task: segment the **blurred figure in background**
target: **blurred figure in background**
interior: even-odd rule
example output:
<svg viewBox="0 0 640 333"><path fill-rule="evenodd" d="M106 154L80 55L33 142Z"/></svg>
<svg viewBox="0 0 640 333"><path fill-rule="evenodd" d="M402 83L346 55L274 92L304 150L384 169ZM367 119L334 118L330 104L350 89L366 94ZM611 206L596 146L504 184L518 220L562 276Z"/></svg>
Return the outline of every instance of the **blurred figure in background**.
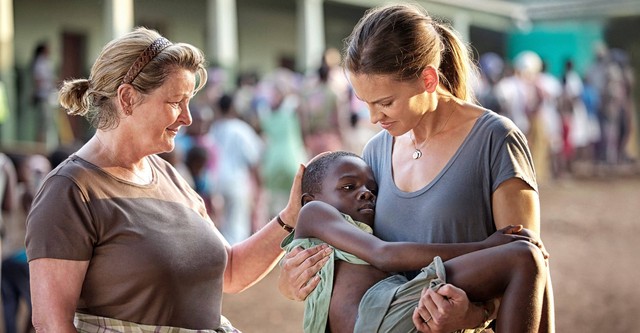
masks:
<svg viewBox="0 0 640 333"><path fill-rule="evenodd" d="M39 154L25 154L27 155L16 156L15 160L17 173L18 189L16 194L20 202L18 213L14 217L11 224L7 224L3 238L3 245L1 285L5 324L5 333L18 333L18 328L23 327L29 332L31 328L31 307L30 276L24 241L26 217L31 207L32 201L44 178L52 169L49 158ZM26 305L26 313L20 312L22 302Z"/></svg>
<svg viewBox="0 0 640 333"><path fill-rule="evenodd" d="M626 130L630 132L632 123L628 120L632 117L628 112L632 103L629 99L633 77L623 68L627 62L625 53L619 50L610 50L604 43L595 44L596 57L586 73L586 80L596 89L599 102L598 116L601 132L600 139L596 147L596 156L598 163L598 173L609 173L611 168L623 160L621 152L624 148L622 143Z"/></svg>
<svg viewBox="0 0 640 333"><path fill-rule="evenodd" d="M216 202L213 187L218 170L218 166L220 158L219 151L214 139L209 133L212 124L214 119L214 110L210 107L206 94L201 96L196 96L194 101L190 102L190 108L192 120L192 124L182 129L175 138L176 148L173 152L179 160L178 166L174 165L182 174L186 172L186 177L193 189L202 197L205 202L209 216L219 216L220 207ZM220 223L219 218L213 219L214 223ZM205 163L201 165L190 164L192 163L198 164L201 162ZM191 157L187 156L191 153Z"/></svg>
<svg viewBox="0 0 640 333"><path fill-rule="evenodd" d="M532 95L530 81L526 78L531 78L534 72L538 71L541 66L541 61L534 56L532 52L519 54L514 60L513 67L513 72L503 77L498 83L495 88L495 93L497 94L502 110L502 114L511 119L522 132L526 135L530 130L530 114L532 109L530 96Z"/></svg>
<svg viewBox="0 0 640 333"><path fill-rule="evenodd" d="M230 244L235 244L249 237L252 232L252 214L258 193L255 189L260 187L259 163L262 155L263 142L252 127L244 121L239 119L233 107L233 98L227 94L223 94L218 101L217 114L213 123L210 134L215 142L221 157L219 161L217 174L214 181L213 193L221 196L224 203L223 214L219 223L222 233Z"/></svg>
<svg viewBox="0 0 640 333"><path fill-rule="evenodd" d="M302 105L300 109L300 122L305 146L308 156L314 156L325 151L334 151L343 149L343 138L342 133L344 126L341 121L342 118L340 114L341 105L344 105L339 98L338 93L329 84L330 68L324 65L318 68L317 73L317 80L303 92L302 101Z"/></svg>
<svg viewBox="0 0 640 333"><path fill-rule="evenodd" d="M542 93L538 83L539 76L542 69L542 60L534 51L523 51L516 56L513 62L514 71L513 75L507 76L499 82L496 88L505 116L509 117L526 136L534 162L538 183L544 183L549 177L549 144L545 131L540 110L543 103Z"/></svg>
<svg viewBox="0 0 640 333"><path fill-rule="evenodd" d="M326 49L323 55L321 66L325 66L328 70L328 84L331 88L338 96L338 100L341 102L345 102L349 100L350 96L351 88L342 67L342 55L338 49L331 47Z"/></svg>
<svg viewBox="0 0 640 333"><path fill-rule="evenodd" d="M18 181L16 167L9 157L0 151L0 203L1 207L0 222L0 230L4 230L5 223L4 221L5 217L11 217L17 207L18 199L17 201L18 196L17 192L18 188Z"/></svg>
<svg viewBox="0 0 640 333"><path fill-rule="evenodd" d="M590 133L588 114L582 98L584 89L582 79L579 74L575 71L572 59L565 60L564 72L562 78L563 87L561 107L563 115L565 119L565 125L568 130L567 141L567 158L569 171L574 171L575 163L573 163L587 160L590 154L588 150L592 143L597 137L599 133Z"/></svg>
<svg viewBox="0 0 640 333"><path fill-rule="evenodd" d="M287 201L294 177L300 165L307 160L301 131L298 111L300 107L300 99L296 91L291 89L291 82L282 76L277 80L263 82L263 96L258 107L263 138L265 142L265 149L261 167L268 210L267 214L272 216L276 213L275 209Z"/></svg>
<svg viewBox="0 0 640 333"><path fill-rule="evenodd" d="M611 49L612 62L620 69L622 80L622 88L620 108L619 129L619 137L617 141L617 147L618 163L627 163L633 161L637 153L631 144L638 141L632 139L635 135L635 105L633 95L635 82L634 71L631 65L628 53L620 49Z"/></svg>
<svg viewBox="0 0 640 333"><path fill-rule="evenodd" d="M260 129L259 119L257 114L256 103L256 91L259 80L258 75L254 72L249 72L245 73L241 73L238 78L238 84L233 97L234 107L240 118L247 122L259 134L261 130Z"/></svg>
<svg viewBox="0 0 640 333"><path fill-rule="evenodd" d="M48 42L41 42L35 47L31 66L32 88L32 101L34 109L36 113L35 121L36 127L36 141L44 143L57 144L57 133L54 127L54 111L50 104L50 99L55 90L55 80L53 68L49 57L50 51Z"/></svg>
<svg viewBox="0 0 640 333"><path fill-rule="evenodd" d="M564 163L563 154L563 122L558 107L559 99L562 93L562 86L560 81L554 76L548 72L546 63L542 61L542 68L537 80L537 84L541 100L540 107L540 115L543 129L547 139L549 162L548 168L551 172L551 176L555 178L561 175Z"/></svg>
<svg viewBox="0 0 640 333"><path fill-rule="evenodd" d="M503 114L502 107L495 88L498 82L502 79L504 68L504 61L498 54L491 52L481 55L479 62L481 75L476 90L476 95L480 105L499 114Z"/></svg>
<svg viewBox="0 0 640 333"><path fill-rule="evenodd" d="M192 183L192 187L203 199L209 215L219 227L222 223L215 221L223 218L223 201L216 199L220 196L213 193L213 183L207 166L211 158L210 152L203 146L199 144L195 144L189 148L185 155L183 164Z"/></svg>

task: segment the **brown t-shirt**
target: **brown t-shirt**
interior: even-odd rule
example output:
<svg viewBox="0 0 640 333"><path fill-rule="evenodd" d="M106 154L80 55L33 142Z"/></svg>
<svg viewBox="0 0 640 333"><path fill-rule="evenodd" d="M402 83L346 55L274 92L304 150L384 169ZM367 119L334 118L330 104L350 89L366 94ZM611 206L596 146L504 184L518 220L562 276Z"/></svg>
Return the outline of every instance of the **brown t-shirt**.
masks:
<svg viewBox="0 0 640 333"><path fill-rule="evenodd" d="M117 179L96 166L73 154L48 175L36 196L27 220L26 242L28 259L49 258L90 261L82 288L77 311L143 324L169 326L196 329L216 329L220 323L223 277L227 256L224 245L207 214L203 201L167 162L154 155L148 158L154 173L152 184L142 186Z"/></svg>

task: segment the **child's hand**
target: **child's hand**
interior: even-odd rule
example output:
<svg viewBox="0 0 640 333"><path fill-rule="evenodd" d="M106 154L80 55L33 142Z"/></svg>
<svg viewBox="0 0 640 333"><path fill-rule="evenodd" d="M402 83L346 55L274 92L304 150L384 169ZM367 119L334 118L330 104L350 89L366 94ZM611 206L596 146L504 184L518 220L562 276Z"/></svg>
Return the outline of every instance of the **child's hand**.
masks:
<svg viewBox="0 0 640 333"><path fill-rule="evenodd" d="M543 255L545 259L549 259L549 254L546 250L543 243L538 235L529 229L523 228L518 232L518 234L523 236L528 237L528 241L535 245L541 250Z"/></svg>
<svg viewBox="0 0 640 333"><path fill-rule="evenodd" d="M521 234L522 230L527 230L521 225L510 225L499 230L495 232L490 236L482 242L484 248L488 248L505 244L520 240L534 243L534 244L538 245L535 239L534 239L527 234Z"/></svg>
<svg viewBox="0 0 640 333"><path fill-rule="evenodd" d="M497 246L509 243L515 241L520 240L529 241L530 239L525 235L520 235L519 232L524 229L522 225L511 225L504 228L500 229L495 232L482 242L484 248L488 248Z"/></svg>
<svg viewBox="0 0 640 333"><path fill-rule="evenodd" d="M549 259L549 254L546 250L539 236L530 230L525 228L521 225L510 225L497 231L482 242L485 248L493 247L519 240L527 241L537 246L541 251L545 259Z"/></svg>

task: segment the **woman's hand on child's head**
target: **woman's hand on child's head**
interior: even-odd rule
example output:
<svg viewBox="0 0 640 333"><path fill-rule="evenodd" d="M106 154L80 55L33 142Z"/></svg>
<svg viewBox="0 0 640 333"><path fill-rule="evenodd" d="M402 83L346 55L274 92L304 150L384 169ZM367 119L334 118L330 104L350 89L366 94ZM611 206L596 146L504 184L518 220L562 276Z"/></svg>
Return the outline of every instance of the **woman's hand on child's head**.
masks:
<svg viewBox="0 0 640 333"><path fill-rule="evenodd" d="M294 177L287 206L281 211L280 216L283 221L290 226L295 227L297 223L298 215L302 206L302 180L306 166L301 164L298 169ZM324 152L317 155L310 160L307 164L316 159L330 152Z"/></svg>
<svg viewBox="0 0 640 333"><path fill-rule="evenodd" d="M301 164L298 169L297 173L294 177L292 187L291 187L289 200L286 207L281 211L280 216L283 221L287 224L295 228L300 210L302 205L301 201L302 195L302 177L304 173L305 166Z"/></svg>
<svg viewBox="0 0 640 333"><path fill-rule="evenodd" d="M278 283L278 287L281 293L289 299L294 300L301 301L305 300L308 296L316 287L320 281L319 275L317 274L324 265L329 260L332 250L326 243L309 249L295 248L284 257L281 262L281 269Z"/></svg>

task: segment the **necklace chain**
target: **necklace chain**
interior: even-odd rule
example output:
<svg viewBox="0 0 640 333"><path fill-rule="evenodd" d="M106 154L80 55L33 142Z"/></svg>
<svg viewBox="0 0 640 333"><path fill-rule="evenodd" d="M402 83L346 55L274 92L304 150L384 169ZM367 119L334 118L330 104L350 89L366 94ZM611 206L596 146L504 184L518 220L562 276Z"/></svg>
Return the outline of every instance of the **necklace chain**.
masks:
<svg viewBox="0 0 640 333"><path fill-rule="evenodd" d="M132 175L140 181L141 181L141 184L149 184L150 180L147 179L140 176L134 171L128 169L128 168L124 167L122 162L117 158L116 157L115 153L103 143L98 135L95 135L99 143L108 153L109 160L115 164L115 166L127 172Z"/></svg>
<svg viewBox="0 0 640 333"><path fill-rule="evenodd" d="M415 160L419 159L423 154L421 150L430 140L441 132L443 131L456 108L452 108L452 110L445 121L440 127L433 135L429 137L418 147L415 139L413 135L412 131L410 131L409 135L414 147L414 151L411 157Z"/></svg>

